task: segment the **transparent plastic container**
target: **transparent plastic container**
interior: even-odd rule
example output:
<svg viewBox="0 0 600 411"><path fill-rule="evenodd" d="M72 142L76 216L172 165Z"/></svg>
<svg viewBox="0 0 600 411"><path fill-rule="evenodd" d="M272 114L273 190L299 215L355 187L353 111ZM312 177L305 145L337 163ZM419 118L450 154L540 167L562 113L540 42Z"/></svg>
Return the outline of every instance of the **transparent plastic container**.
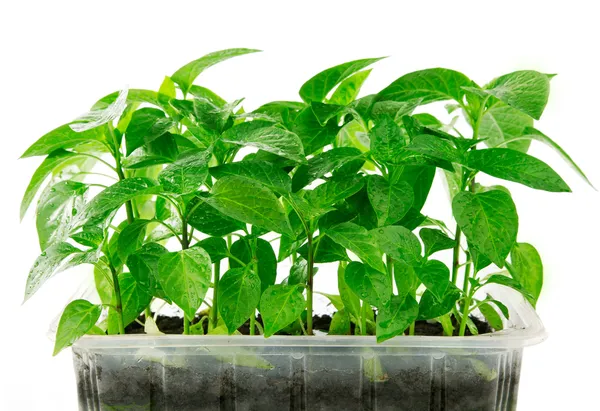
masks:
<svg viewBox="0 0 600 411"><path fill-rule="evenodd" d="M515 291L496 285L486 291L507 304L511 315L503 331L485 335L465 337L444 337L400 336L377 345L374 337L336 336L308 336L304 337L276 336L266 339L261 336L86 336L74 345L73 352L77 379L80 411L146 410L175 411L209 410L214 411L383 411L509 411L517 409L517 397L523 348L543 341L546 337L542 323L530 305Z"/></svg>

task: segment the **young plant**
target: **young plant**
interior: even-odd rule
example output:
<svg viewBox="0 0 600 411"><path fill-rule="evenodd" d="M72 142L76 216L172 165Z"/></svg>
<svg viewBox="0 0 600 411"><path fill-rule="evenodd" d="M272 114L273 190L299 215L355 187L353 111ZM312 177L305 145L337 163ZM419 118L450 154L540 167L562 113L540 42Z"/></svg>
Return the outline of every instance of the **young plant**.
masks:
<svg viewBox="0 0 600 411"><path fill-rule="evenodd" d="M406 74L375 95L357 97L377 58L352 61L326 70L309 79L300 89L301 102L275 101L247 113L239 107L241 99L228 103L211 90L193 83L204 69L227 59L257 51L244 48L214 52L190 63L164 79L158 91L133 89L111 94L96 102L89 113L42 136L22 157L45 156L26 190L21 207L22 218L39 191L36 226L42 252L29 272L24 299L30 298L51 276L79 264L92 264L100 304L78 299L66 307L58 325L55 354L86 334L120 334L144 312L147 332L157 332L150 307L155 299L179 306L183 313L184 334L204 334L206 322L209 334L235 333L249 321L249 334L313 334L313 298L318 286L318 264L337 262L338 295L324 294L336 308L328 334L376 335L379 342L405 333L414 334L416 320L438 320L447 335L477 334L471 315L480 312L494 330L501 329L510 313L503 303L479 292L489 283L512 287L535 305L543 283L541 256L532 245L517 241L518 214L508 189L498 185L487 187L475 182L479 173L553 192L571 191L562 178L545 163L527 154L532 139L552 147L586 180L584 173L555 142L532 126L547 104L551 75L524 70L502 76L481 87L461 73L446 69L429 69ZM421 214L438 168L447 180L456 227L450 231L444 222ZM414 112L416 108L446 100L449 113L460 112L472 128L468 136L430 114ZM278 263L289 258L293 262L288 277L277 282ZM450 268L432 255L443 252L453 254ZM491 275L482 274L489 266L507 270Z"/></svg>

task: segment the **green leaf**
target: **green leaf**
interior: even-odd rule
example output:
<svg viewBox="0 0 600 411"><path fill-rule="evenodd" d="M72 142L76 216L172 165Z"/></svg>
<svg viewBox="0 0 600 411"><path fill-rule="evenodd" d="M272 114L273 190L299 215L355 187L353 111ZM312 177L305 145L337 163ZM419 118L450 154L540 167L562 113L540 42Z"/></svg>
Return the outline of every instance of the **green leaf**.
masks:
<svg viewBox="0 0 600 411"><path fill-rule="evenodd" d="M498 77L484 87L483 92L493 96L507 104L527 114L535 119L539 120L543 112L548 100L550 89L550 79L548 75L531 70L524 70L511 73Z"/></svg>
<svg viewBox="0 0 600 411"><path fill-rule="evenodd" d="M303 258L297 258L290 269L289 275L287 279L287 285L293 285L306 284L308 277L308 269L307 260Z"/></svg>
<svg viewBox="0 0 600 411"><path fill-rule="evenodd" d="M474 266L474 273L476 274L493 263L487 256L483 254L476 248L470 244L469 244L468 248L470 256Z"/></svg>
<svg viewBox="0 0 600 411"><path fill-rule="evenodd" d="M292 181L288 174L280 168L270 162L264 161L242 161L222 165L215 167L209 169L210 174L217 179L232 175L236 176L238 175L259 182L275 192L282 194L292 191Z"/></svg>
<svg viewBox="0 0 600 411"><path fill-rule="evenodd" d="M172 252L161 255L158 266L158 275L161 285L167 296L183 310L188 319L193 319L197 311L202 303L210 285L212 273L210 256L202 249L198 247L195 247L177 252Z"/></svg>
<svg viewBox="0 0 600 411"><path fill-rule="evenodd" d="M336 187L330 186L320 190L323 194L326 192L328 187L332 189L328 193L330 197L326 198L321 198L314 196L312 191L308 191L303 198L300 194L292 193L285 197L286 201L290 204L297 216L299 221L310 221L327 213L335 209L331 206L327 206L328 200L335 201L335 196L343 196L345 192L352 189L352 184L340 184ZM322 200L326 204L320 204Z"/></svg>
<svg viewBox="0 0 600 411"><path fill-rule="evenodd" d="M494 274L488 278L485 284L497 284L505 286L513 289L519 292L526 298L531 302L533 301L533 297L530 292L526 289L516 280L505 275L501 274Z"/></svg>
<svg viewBox="0 0 600 411"><path fill-rule="evenodd" d="M104 256L99 259L98 263L94 265L94 284L98 295L102 304L111 304L112 297L114 293L114 287L111 270L108 266L108 260L106 256Z"/></svg>
<svg viewBox="0 0 600 411"><path fill-rule="evenodd" d="M422 228L419 233L425 247L425 257L428 257L436 252L448 249L452 249L456 244L455 240L450 238L442 231L438 229Z"/></svg>
<svg viewBox="0 0 600 411"><path fill-rule="evenodd" d="M180 194L186 194L198 191L205 181L208 176L208 163L213 154L208 151L192 150L188 150L181 155L174 163L169 165L158 174L158 181L163 187L165 191Z"/></svg>
<svg viewBox="0 0 600 411"><path fill-rule="evenodd" d="M345 222L329 228L325 232L331 239L343 247L351 251L355 254L363 261L382 273L386 272L382 259L382 254L378 247L375 246L375 242L373 237L365 228L350 222Z"/></svg>
<svg viewBox="0 0 600 411"><path fill-rule="evenodd" d="M409 184L403 181L395 183L391 183L383 177L378 175L371 175L368 179L367 189L369 200L377 216L379 226L384 226L393 224L401 220L412 207L414 200L413 190Z"/></svg>
<svg viewBox="0 0 600 411"><path fill-rule="evenodd" d="M532 301L534 308L540 294L543 284L543 264L540 256L535 247L527 243L516 243L513 247L510 254L511 259L511 263L507 265L512 277L521 284L522 287L533 297Z"/></svg>
<svg viewBox="0 0 600 411"><path fill-rule="evenodd" d="M189 93L195 97L208 100L218 107L223 108L227 103L225 100L211 90L207 88L197 85L192 85L189 90Z"/></svg>
<svg viewBox="0 0 600 411"><path fill-rule="evenodd" d="M501 102L497 102L487 109L480 121L478 138L485 139L485 144L491 147L495 147L513 139L524 135L527 127L533 127L533 119L528 115ZM508 148L523 152L527 152L530 144L528 140L518 140L507 144Z"/></svg>
<svg viewBox="0 0 600 411"><path fill-rule="evenodd" d="M414 294L421 283L419 279L416 274L415 269L410 265L401 260L393 261L394 273L394 278L397 288L397 293L399 297L403 297L409 294L414 295Z"/></svg>
<svg viewBox="0 0 600 411"><path fill-rule="evenodd" d="M232 218L272 231L293 236L289 221L282 204L271 190L256 181L237 176L228 176L217 180L211 191L211 196L206 201L222 213Z"/></svg>
<svg viewBox="0 0 600 411"><path fill-rule="evenodd" d="M188 208L191 212L188 216L188 223L193 227L199 231L210 236L221 237L236 231L245 229L246 225L239 221L224 215L211 205L205 202L206 198L205 193L199 194L190 201Z"/></svg>
<svg viewBox="0 0 600 411"><path fill-rule="evenodd" d="M102 309L101 305L94 305L87 301L82 299L73 301L66 306L59 321L53 355L57 355L62 350L72 345L77 340L83 336L94 327L100 316Z"/></svg>
<svg viewBox="0 0 600 411"><path fill-rule="evenodd" d="M435 175L436 168L432 166L417 166L407 165L402 167L395 167L391 170L389 179L394 182L405 181L413 188L414 197L413 210L420 211L423 207L429 194Z"/></svg>
<svg viewBox="0 0 600 411"><path fill-rule="evenodd" d="M302 286L283 285L273 285L266 289L261 298L260 303L260 310L264 323L264 333L265 337L269 337L298 319L305 309L306 304L302 292Z"/></svg>
<svg viewBox="0 0 600 411"><path fill-rule="evenodd" d="M371 144L371 152L376 161L386 164L394 164L399 156L402 154L406 145L406 141L399 126L393 119L388 116L384 116L378 120L376 124L370 132Z"/></svg>
<svg viewBox="0 0 600 411"><path fill-rule="evenodd" d="M346 146L358 148L362 152L368 152L370 148L370 141L367 126L362 122L354 119L343 125L336 137L335 145L340 146Z"/></svg>
<svg viewBox="0 0 600 411"><path fill-rule="evenodd" d="M137 283L144 289L148 291L152 296L160 298L170 303L171 299L167 297L159 282L158 267L160 257L169 252L166 248L157 243L146 243L138 250L129 255L127 259L127 265L131 274Z"/></svg>
<svg viewBox="0 0 600 411"><path fill-rule="evenodd" d="M459 289L452 284L448 289L444 297L441 301L436 298L430 290L426 290L423 294L419 303L419 314L416 320L427 320L437 318L450 312L455 306L461 294Z"/></svg>
<svg viewBox="0 0 600 411"><path fill-rule="evenodd" d="M371 112L371 116L378 122L385 117L388 117L397 122L401 120L403 116L411 114L421 103L423 99L414 99L416 100L404 101L378 101L373 104Z"/></svg>
<svg viewBox="0 0 600 411"><path fill-rule="evenodd" d="M77 216L84 207L85 201L85 195L88 189L87 185L79 182L66 180L48 187L44 191L41 195L37 206L36 215L36 226L41 249L44 250L53 244L64 241L69 237L74 224L77 220Z"/></svg>
<svg viewBox="0 0 600 411"><path fill-rule="evenodd" d="M146 103L157 106L160 106L159 97L157 92L149 90L141 89L129 89L127 95L127 101L126 99L128 105ZM92 106L92 110L97 110L104 109L114 102L118 97L121 91L116 91L104 97L98 101Z"/></svg>
<svg viewBox="0 0 600 411"><path fill-rule="evenodd" d="M125 227L120 233L117 240L118 246L118 254L123 261L127 260L128 256L138 250L142 245L146 236L147 227L153 220L136 219Z"/></svg>
<svg viewBox="0 0 600 411"><path fill-rule="evenodd" d="M328 335L350 335L351 331L351 324L349 315L346 313L345 309L342 309L333 314L328 333Z"/></svg>
<svg viewBox="0 0 600 411"><path fill-rule="evenodd" d="M462 163L462 157L460 151L456 149L451 142L429 134L421 134L412 138L411 142L406 148L407 150L412 151L431 157L451 162Z"/></svg>
<svg viewBox="0 0 600 411"><path fill-rule="evenodd" d="M122 311L124 325L126 326L133 322L146 307L150 304L152 297L144 286L137 282L131 273L123 273L119 275L119 283L121 291ZM113 304L116 304L116 300L113 300Z"/></svg>
<svg viewBox="0 0 600 411"><path fill-rule="evenodd" d="M593 188L595 188L582 170L566 152L555 142L549 137L544 134L540 131L531 127L527 127L524 132L526 134L519 138L524 139L535 140L543 143L550 147L561 156L566 163L582 178ZM510 148L511 143L507 146Z"/></svg>
<svg viewBox="0 0 600 411"><path fill-rule="evenodd" d="M510 313L508 307L501 302L497 300L491 299L487 299L488 302L492 303L497 306L500 310L502 314L506 319L510 319Z"/></svg>
<svg viewBox="0 0 600 411"><path fill-rule="evenodd" d="M306 161L302 142L299 137L295 133L279 127L275 126L271 122L259 120L241 123L227 130L222 136L222 141L238 145L254 147L283 157L301 163Z"/></svg>
<svg viewBox="0 0 600 411"><path fill-rule="evenodd" d="M273 248L269 242L260 238L256 238L256 256L257 274L260 279L262 292L270 286L275 284L277 273L277 260ZM252 254L250 242L255 239L242 238L233 243L229 251L235 257L248 265L252 265ZM230 258L229 263L231 268L242 267L236 260Z"/></svg>
<svg viewBox="0 0 600 411"><path fill-rule="evenodd" d="M337 243L327 236L322 236L315 244L314 263L325 263L341 261L350 261L345 248ZM297 250L300 255L306 259L308 258L308 249L307 244L305 244Z"/></svg>
<svg viewBox="0 0 600 411"><path fill-rule="evenodd" d="M52 174L54 170L58 168L74 158L78 154L59 149L49 154L48 156L36 170L32 177L28 186L23 196L20 209L20 218L22 220L26 212L33 200L36 194L48 176Z"/></svg>
<svg viewBox="0 0 600 411"><path fill-rule="evenodd" d="M170 99L176 98L176 90L175 85L169 76L165 76L158 91L158 99L161 105L166 106L168 105Z"/></svg>
<svg viewBox="0 0 600 411"><path fill-rule="evenodd" d="M421 244L416 236L407 228L400 226L388 226L374 229L370 231L371 237L375 240L381 251L396 260L401 260L411 265L416 265L421 259Z"/></svg>
<svg viewBox="0 0 600 411"><path fill-rule="evenodd" d="M162 110L150 107L145 107L134 112L125 133L126 151L128 157L133 151L155 140L170 130L174 125L173 120L169 119Z"/></svg>
<svg viewBox="0 0 600 411"><path fill-rule="evenodd" d="M379 312L377 318L377 330L376 328L377 342L379 343L401 334L414 322L418 315L419 311L419 306L416 300L412 296L408 295L404 297L392 296L388 304L382 307Z"/></svg>
<svg viewBox="0 0 600 411"><path fill-rule="evenodd" d="M363 83L368 77L372 69L367 70L359 71L343 80L337 87L328 101L328 103L345 106L353 102L357 98Z"/></svg>
<svg viewBox="0 0 600 411"><path fill-rule="evenodd" d="M335 309L339 311L344 309L344 305L340 296L338 295L323 293L317 291L316 293L321 295L325 297L329 300L329 305L333 306Z"/></svg>
<svg viewBox="0 0 600 411"><path fill-rule="evenodd" d="M418 266L414 267L416 275L432 294L440 301L444 299L446 292L451 285L450 278L450 272L447 266L439 260L430 260L425 262L422 266Z"/></svg>
<svg viewBox="0 0 600 411"><path fill-rule="evenodd" d="M462 102L465 92L461 87L473 85L471 80L461 73L452 70L440 68L433 68L409 73L399 78L392 83L378 94L378 100L407 101L417 99L422 99L420 104L427 104L433 102L453 99L458 102Z"/></svg>
<svg viewBox="0 0 600 411"><path fill-rule="evenodd" d="M107 188L94 197L87 205L81 214L82 216L80 221L85 222L93 218L98 217L117 210L126 202L140 195L147 195L159 193L162 189L155 182L149 179L140 177L132 177L120 181Z"/></svg>
<svg viewBox="0 0 600 411"><path fill-rule="evenodd" d="M112 124L113 120L121 117L126 109L128 89L125 89L120 91L116 99L106 107L101 109L93 109L75 119L69 126L76 132L81 132L96 128L110 122Z"/></svg>
<svg viewBox="0 0 600 411"><path fill-rule="evenodd" d="M36 156L48 155L57 150L73 148L79 145L92 142L98 142L104 140L104 135L101 128L96 128L81 132L76 132L71 129L70 125L63 125L51 131L43 136L27 149L21 158Z"/></svg>
<svg viewBox="0 0 600 411"><path fill-rule="evenodd" d="M353 74L382 59L381 58L366 59L356 60L335 66L325 70L319 73L304 83L300 90L299 94L304 101L308 103L314 101L319 102L323 102L331 90L341 82Z"/></svg>
<svg viewBox="0 0 600 411"><path fill-rule="evenodd" d="M193 111L197 124L206 130L216 134L221 134L223 130L229 127L233 124L233 111L239 104L242 100L237 100L222 107L214 104L211 100L204 98L195 98L193 101Z"/></svg>
<svg viewBox="0 0 600 411"><path fill-rule="evenodd" d="M346 311L354 321L358 321L361 315L361 303L360 299L350 288L346 282L345 277L345 273L346 265L341 263L338 266L337 274L338 284L338 289L340 294L340 298Z"/></svg>
<svg viewBox="0 0 600 411"><path fill-rule="evenodd" d="M513 201L510 195L500 190L492 190L487 192L475 194L468 192L461 192L454 197L452 206L455 219L471 245L488 258L499 267L504 267L504 262L516 240L518 228L518 215Z"/></svg>
<svg viewBox="0 0 600 411"><path fill-rule="evenodd" d="M216 64L234 57L250 53L258 52L259 50L240 48L235 49L228 49L210 53L185 65L176 71L170 78L178 85L185 95L190 89L195 79L206 69Z"/></svg>
<svg viewBox="0 0 600 411"><path fill-rule="evenodd" d="M296 192L317 179L324 177L327 173L334 172L338 170L342 170L343 166L354 161L360 160L363 156L361 151L352 147L338 147L327 151L320 153L309 159L307 163L299 166L293 176L292 181L292 191Z"/></svg>
<svg viewBox="0 0 600 411"><path fill-rule="evenodd" d="M258 275L247 267L243 268L233 268L227 271L220 280L218 290L219 312L228 329L230 335L246 322L249 317L253 315L260 301L261 293L261 281Z"/></svg>
<svg viewBox="0 0 600 411"><path fill-rule="evenodd" d="M392 295L392 285L388 274L376 270L368 266L358 262L350 262L346 268L345 273L345 281L348 286L361 300L365 301L369 304L379 308L384 306L389 302Z"/></svg>
<svg viewBox="0 0 600 411"><path fill-rule="evenodd" d="M479 307L479 309L489 324L494 330L499 331L503 329L504 327L502 319L496 310L490 305L486 303L482 303Z"/></svg>
<svg viewBox="0 0 600 411"><path fill-rule="evenodd" d="M469 152L466 158L466 162L469 167L482 171L492 176L510 181L517 182L532 188L553 192L571 192L570 188L558 174L545 163L538 159L527 154L507 148L490 148L492 149L477 150Z"/></svg>
<svg viewBox="0 0 600 411"><path fill-rule="evenodd" d="M205 250L209 255L213 264L217 263L228 256L228 250L226 241L220 237L208 237L194 244L194 247L199 247Z"/></svg>
<svg viewBox="0 0 600 411"><path fill-rule="evenodd" d="M337 176L330 179L308 192L307 197L308 202L314 207L324 209L328 211L327 208L355 194L362 189L365 183L365 180L362 175L356 174L355 175L345 176Z"/></svg>
<svg viewBox="0 0 600 411"><path fill-rule="evenodd" d="M311 107L306 107L296 117L292 126L292 131L299 137L302 142L304 153L307 156L328 145L334 141L340 129L337 123L333 120L329 121L324 127L320 124Z"/></svg>
<svg viewBox="0 0 600 411"><path fill-rule="evenodd" d="M53 245L43 251L41 255L35 261L30 271L27 279L24 302L28 300L47 280L60 271L62 266L75 254L82 252L68 243L62 242Z"/></svg>
<svg viewBox="0 0 600 411"><path fill-rule="evenodd" d="M144 146L137 149L122 161L122 167L130 169L137 169L174 162L179 155L179 151L175 135L168 132L159 136L155 139L145 144Z"/></svg>
<svg viewBox="0 0 600 411"><path fill-rule="evenodd" d="M83 226L82 230L70 236L73 240L82 245L89 247L96 248L100 246L104 239L104 232L102 228L94 226Z"/></svg>
<svg viewBox="0 0 600 411"><path fill-rule="evenodd" d="M323 126L327 124L329 120L337 118L347 112L347 108L343 106L334 104L329 104L317 102L311 102L310 105L319 123Z"/></svg>

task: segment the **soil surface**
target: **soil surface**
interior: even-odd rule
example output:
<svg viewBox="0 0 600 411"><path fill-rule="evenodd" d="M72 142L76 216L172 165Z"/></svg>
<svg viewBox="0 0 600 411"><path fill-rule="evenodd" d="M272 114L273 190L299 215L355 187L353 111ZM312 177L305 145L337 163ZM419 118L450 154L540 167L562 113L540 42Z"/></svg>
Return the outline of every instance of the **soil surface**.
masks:
<svg viewBox="0 0 600 411"><path fill-rule="evenodd" d="M183 334L183 319L180 317L158 315L156 322L160 331L166 334ZM417 321L415 325L415 335L422 336L443 336L443 329L440 323L433 321ZM331 323L332 317L326 314L313 316L313 328L320 331L327 332ZM142 315L138 319L139 323L135 321L125 328L126 334L144 334L144 329L143 324L146 316ZM493 332L488 323L472 315L471 319L476 326L479 334L485 334ZM249 335L249 320L238 329L244 335ZM278 333L278 335L295 335L290 329L285 329ZM203 324L204 333L208 333L208 323L206 320ZM257 317L257 322L262 325L262 319L259 313ZM192 324L198 323L201 317L197 315ZM458 326L455 322L455 335L458 335ZM467 327L465 335L469 336L472 335ZM354 323L351 326L351 333L354 334Z"/></svg>

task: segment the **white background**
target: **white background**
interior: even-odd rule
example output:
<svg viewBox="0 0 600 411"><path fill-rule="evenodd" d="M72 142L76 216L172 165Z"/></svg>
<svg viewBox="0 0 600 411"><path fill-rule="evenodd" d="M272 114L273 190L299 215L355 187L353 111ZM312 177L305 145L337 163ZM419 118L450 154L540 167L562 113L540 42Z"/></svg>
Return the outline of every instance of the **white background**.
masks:
<svg viewBox="0 0 600 411"><path fill-rule="evenodd" d="M547 1L455 2L306 1L185 2L181 1L18 1L2 3L0 14L0 146L2 150L0 292L2 300L0 339L3 355L0 364L0 410L76 410L75 386L69 350L52 359L52 343L46 335L49 325L75 291L84 271L65 273L52 280L26 305L20 306L28 269L39 252L31 211L21 224L18 215L20 198L39 159L16 160L24 150L41 135L85 112L96 99L124 86L156 89L164 78L180 66L211 51L232 47L260 48L265 52L236 58L206 71L198 81L230 100L246 96L244 107L249 110L269 100L298 99L297 90L307 78L330 66L358 58L392 56L376 65L364 91L376 92L407 71L439 66L460 70L481 84L496 76L519 69L534 69L559 75L552 80L551 100L538 127L562 145L589 175L590 179L600 187L600 134L599 121L600 69L598 65L600 30L592 1L551 2ZM534 243L544 258L546 281L538 309L550 334L548 342L526 350L520 393L520 410L587 410L597 406L598 374L598 325L600 194L590 189L549 149L535 145L530 152L552 164L572 187L574 194L550 194L511 184L521 221L519 240ZM448 207L442 190L425 206L433 217L448 217Z"/></svg>

